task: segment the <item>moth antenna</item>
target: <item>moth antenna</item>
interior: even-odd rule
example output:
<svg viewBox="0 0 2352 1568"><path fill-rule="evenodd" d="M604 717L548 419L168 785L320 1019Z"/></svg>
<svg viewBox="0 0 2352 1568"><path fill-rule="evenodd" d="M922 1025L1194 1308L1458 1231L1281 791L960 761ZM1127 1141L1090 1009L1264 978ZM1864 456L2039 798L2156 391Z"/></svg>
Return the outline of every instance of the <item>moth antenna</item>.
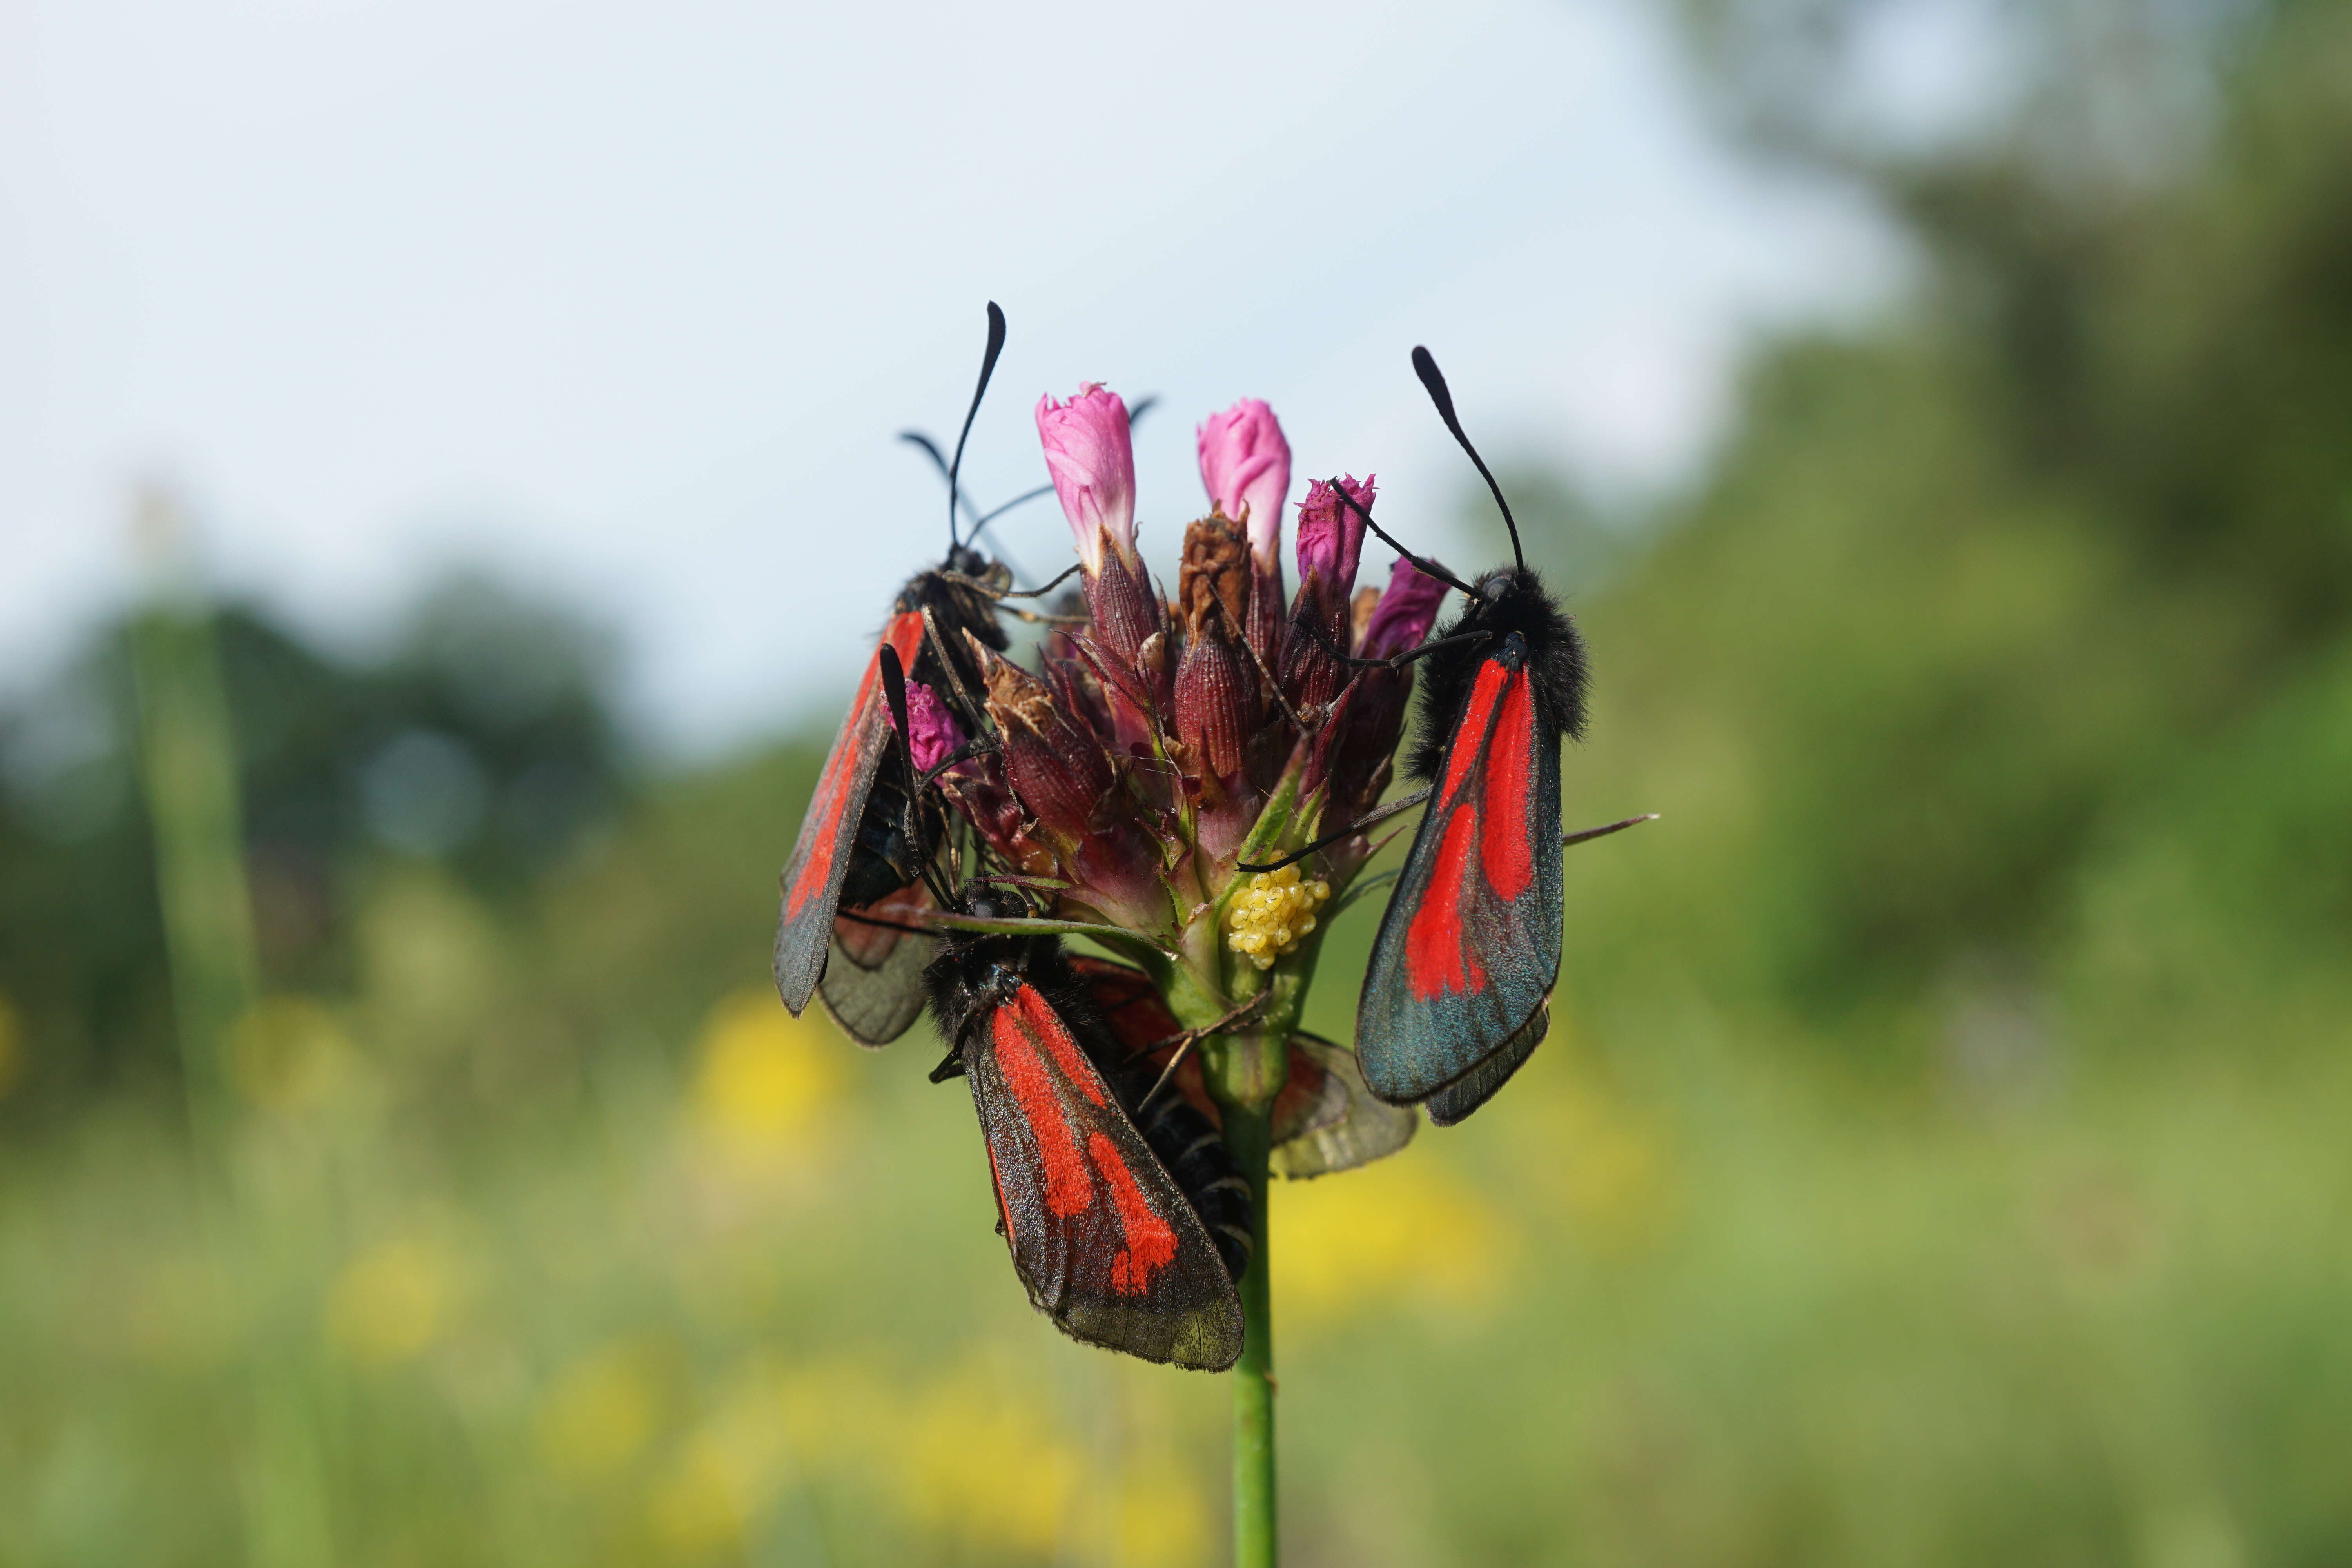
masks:
<svg viewBox="0 0 2352 1568"><path fill-rule="evenodd" d="M1562 847L1570 847L1593 839L1613 834L1646 822L1659 819L1660 814L1647 813L1607 825L1568 834L1562 838Z"/></svg>
<svg viewBox="0 0 2352 1568"><path fill-rule="evenodd" d="M943 479L950 479L950 466L948 458L928 434L919 430L909 429L898 433L898 438L919 448L929 457ZM960 504L968 516L977 516L977 510L968 495L961 494L950 479L950 491L954 504Z"/></svg>
<svg viewBox="0 0 2352 1568"><path fill-rule="evenodd" d="M974 527L973 537L975 540L979 531L1003 514L1022 505L1052 493L1055 488L1052 482L1034 488L992 508L979 516Z"/></svg>
<svg viewBox="0 0 2352 1568"><path fill-rule="evenodd" d="M1411 353L1414 370L1432 399L1444 422L1481 474L1498 505L1512 541L1516 566L1524 574L1525 564L1516 521L1500 486L1462 427L1447 384L1428 349L1417 345Z"/></svg>
<svg viewBox="0 0 2352 1568"><path fill-rule="evenodd" d="M1370 511L1349 493L1337 475L1328 483L1330 489L1345 505L1355 511L1374 533L1426 576L1444 583L1476 602L1486 603L1486 596L1475 588L1461 581L1433 561L1417 555L1402 544L1372 518Z"/></svg>
<svg viewBox="0 0 2352 1568"><path fill-rule="evenodd" d="M1263 863L1237 863L1236 870L1253 873L1271 872L1295 863L1401 813L1424 804L1432 793L1430 788L1424 787L1379 807L1337 831L1324 836L1299 849L1274 861Z"/></svg>
<svg viewBox="0 0 2352 1568"><path fill-rule="evenodd" d="M949 511L951 556L962 542L958 537L956 512L961 460L973 423L1005 342L1007 322L1000 307L992 300L986 305L989 325L987 343L978 381L948 471L950 498Z"/></svg>

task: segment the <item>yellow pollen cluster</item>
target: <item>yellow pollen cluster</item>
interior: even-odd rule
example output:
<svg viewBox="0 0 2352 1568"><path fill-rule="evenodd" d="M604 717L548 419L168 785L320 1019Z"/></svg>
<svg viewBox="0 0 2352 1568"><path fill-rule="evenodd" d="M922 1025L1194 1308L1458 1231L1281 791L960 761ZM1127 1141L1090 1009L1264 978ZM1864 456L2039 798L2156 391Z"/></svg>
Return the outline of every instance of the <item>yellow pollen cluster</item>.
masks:
<svg viewBox="0 0 2352 1568"><path fill-rule="evenodd" d="M1331 896L1329 883L1321 879L1303 884L1295 865L1255 875L1250 885L1234 898L1227 910L1228 948L1246 957L1259 971L1268 970L1278 957L1293 950L1299 941L1317 928L1314 909Z"/></svg>

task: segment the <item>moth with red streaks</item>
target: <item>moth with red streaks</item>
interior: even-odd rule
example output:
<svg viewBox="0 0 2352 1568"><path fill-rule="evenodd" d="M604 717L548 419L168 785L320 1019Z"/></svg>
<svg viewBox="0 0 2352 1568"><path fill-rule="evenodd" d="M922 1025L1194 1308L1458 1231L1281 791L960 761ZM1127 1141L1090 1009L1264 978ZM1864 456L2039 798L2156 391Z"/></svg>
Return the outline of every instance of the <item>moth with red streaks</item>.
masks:
<svg viewBox="0 0 2352 1568"><path fill-rule="evenodd" d="M1370 1091L1392 1104L1421 1103L1440 1126L1465 1118L1498 1089L1544 1037L1561 952L1560 740L1582 734L1588 679L1587 653L1573 623L1523 558L1516 525L1499 486L1463 431L1447 386L1427 350L1415 347L1412 363L1443 419L1488 483L1511 534L1515 562L1466 584L1412 558L1465 593L1468 605L1425 647L1419 731L1408 768L1430 785L1429 802L1381 926L1359 1006L1356 1045Z"/></svg>
<svg viewBox="0 0 2352 1568"><path fill-rule="evenodd" d="M783 1003L797 1016L815 993L845 1031L865 1045L885 1045L909 1026L922 1007L921 970L931 955L929 943L905 929L909 919L931 902L918 867L940 836L925 829L926 793L902 764L905 742L889 722L881 675L883 651L891 650L903 672L959 703L981 685L965 635L999 652L1008 646L997 605L1010 592L1011 574L959 537L954 510L961 499L957 479L965 441L1005 341L1005 318L991 301L988 341L977 385L952 461L942 463L950 489L950 545L941 565L920 572L903 586L828 757L781 880L781 914L774 952L774 977Z"/></svg>
<svg viewBox="0 0 2352 1568"><path fill-rule="evenodd" d="M947 931L925 975L934 1019L950 1048L934 1079L961 1075L968 1080L986 1142L1002 1232L1032 1303L1073 1339L1159 1363L1213 1372L1233 1366L1243 1350L1244 1316L1235 1283L1250 1259L1251 1195L1213 1128L1179 1095L1151 1093L1152 1077L1123 1046L1056 936ZM963 912L992 919L1004 914L985 896L962 900Z"/></svg>

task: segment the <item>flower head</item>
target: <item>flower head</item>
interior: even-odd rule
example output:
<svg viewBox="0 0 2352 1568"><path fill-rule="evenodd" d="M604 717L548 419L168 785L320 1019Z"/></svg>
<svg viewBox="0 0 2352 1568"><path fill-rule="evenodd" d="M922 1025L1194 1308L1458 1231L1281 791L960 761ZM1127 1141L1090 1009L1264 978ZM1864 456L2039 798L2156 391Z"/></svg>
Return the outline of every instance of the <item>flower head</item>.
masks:
<svg viewBox="0 0 2352 1568"><path fill-rule="evenodd" d="M1061 505L1072 527L1085 571L1091 577L1102 570L1106 538L1128 564L1134 563L1135 476L1128 411L1122 399L1098 384L1088 383L1066 404L1046 395L1040 399L1034 414L1048 468Z"/></svg>
<svg viewBox="0 0 2352 1568"><path fill-rule="evenodd" d="M1044 397L1035 410L1044 453L1079 549L1085 613L1056 615L1028 668L966 638L978 677L951 709L941 693L909 685L909 726L918 760L931 768L963 748L971 752L936 784L967 826L991 880L1024 889L1034 916L1112 926L1169 966L1163 981L1194 1028L1216 1021L1255 991L1273 984L1285 999L1266 1027L1285 1038L1321 940L1317 904L1339 899L1372 849L1362 835L1331 836L1378 800L1389 779L1413 678L1411 670L1366 668L1347 657L1389 657L1425 638L1444 595L1444 584L1400 564L1383 593L1352 592L1375 481L1350 478L1314 486L1297 516L1298 591L1285 595L1279 546L1290 456L1278 422L1264 403L1246 399L1198 426L1198 457L1212 510L1186 527L1171 595L1150 577L1135 548L1135 476L1124 404L1091 384L1067 402ZM1240 868L1324 840L1287 875L1255 881ZM968 749L956 717L983 726Z"/></svg>

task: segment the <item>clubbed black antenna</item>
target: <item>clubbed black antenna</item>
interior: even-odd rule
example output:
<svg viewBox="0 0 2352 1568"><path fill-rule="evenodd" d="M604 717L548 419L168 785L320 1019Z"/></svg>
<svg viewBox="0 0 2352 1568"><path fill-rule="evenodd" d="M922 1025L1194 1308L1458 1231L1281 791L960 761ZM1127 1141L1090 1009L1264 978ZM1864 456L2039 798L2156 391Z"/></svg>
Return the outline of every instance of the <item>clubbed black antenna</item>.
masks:
<svg viewBox="0 0 2352 1568"><path fill-rule="evenodd" d="M1445 584L1475 601L1485 603L1486 595L1452 574L1437 563L1415 554L1400 542L1373 519L1370 510L1349 492L1342 483L1340 476L1335 475L1328 483L1332 493L1349 509L1353 510L1374 533L1424 575Z"/></svg>
<svg viewBox="0 0 2352 1568"><path fill-rule="evenodd" d="M949 458L926 432L910 429L898 433L898 438L916 447L928 456L943 479L948 479L950 472ZM977 509L967 495L951 486L950 493L967 516L978 518Z"/></svg>
<svg viewBox="0 0 2352 1568"><path fill-rule="evenodd" d="M962 543L958 537L957 510L961 461L971 430L1006 339L1006 321L1001 308L992 300L986 304L989 325L987 344L978 382L948 470L950 556Z"/></svg>
<svg viewBox="0 0 2352 1568"><path fill-rule="evenodd" d="M1414 368L1447 427L1481 473L1497 503L1510 534L1516 564L1522 573L1526 568L1515 520L1497 481L1464 431L1445 382L1433 359L1425 347L1417 346L1411 352Z"/></svg>

